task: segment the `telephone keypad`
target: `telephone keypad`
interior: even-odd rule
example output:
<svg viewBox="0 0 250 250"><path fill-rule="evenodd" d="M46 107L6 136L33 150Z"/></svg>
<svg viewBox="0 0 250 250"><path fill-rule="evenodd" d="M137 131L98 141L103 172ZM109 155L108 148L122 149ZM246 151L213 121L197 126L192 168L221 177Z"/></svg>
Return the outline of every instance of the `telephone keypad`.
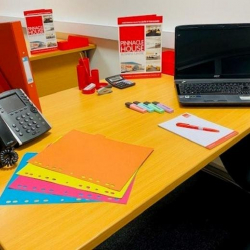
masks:
<svg viewBox="0 0 250 250"><path fill-rule="evenodd" d="M12 126L18 134L19 136L23 136L25 134L30 134L33 136L39 133L40 133L40 124L46 124L45 122L41 122L44 120L37 114L35 119L30 113L26 113L24 114L20 114L20 115L16 117L16 121L17 119L18 123L13 123ZM37 111L36 109L32 109L35 110L36 113Z"/></svg>
<svg viewBox="0 0 250 250"><path fill-rule="evenodd" d="M40 127L41 126L37 123L39 122L35 120L33 116L30 116L30 113L24 113L26 114L21 114L21 115L16 117L16 119L24 130L23 132L30 133L33 131L33 133L31 134L36 135L34 134L41 132L38 130ZM12 124L12 127L16 129L14 130L21 133L18 134L21 136L24 134L21 132L20 131L20 129L16 123ZM36 116L38 116L38 120L40 121L42 120L37 113ZM45 124L43 121L42 124Z"/></svg>
<svg viewBox="0 0 250 250"><path fill-rule="evenodd" d="M0 94L1 105L0 106L0 112L1 116L5 122L9 127L17 140L19 145L26 143L39 136L51 129L51 127L40 112L34 105L27 95L20 89L14 89L16 90L11 90Z"/></svg>

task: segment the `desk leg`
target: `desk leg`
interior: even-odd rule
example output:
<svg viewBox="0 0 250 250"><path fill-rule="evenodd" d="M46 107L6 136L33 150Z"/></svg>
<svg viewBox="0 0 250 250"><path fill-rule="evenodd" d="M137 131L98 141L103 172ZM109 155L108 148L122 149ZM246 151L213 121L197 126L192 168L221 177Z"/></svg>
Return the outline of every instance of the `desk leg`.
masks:
<svg viewBox="0 0 250 250"><path fill-rule="evenodd" d="M250 192L250 134L244 138L220 156L220 158L224 166L228 173L234 180L238 185L248 192Z"/></svg>

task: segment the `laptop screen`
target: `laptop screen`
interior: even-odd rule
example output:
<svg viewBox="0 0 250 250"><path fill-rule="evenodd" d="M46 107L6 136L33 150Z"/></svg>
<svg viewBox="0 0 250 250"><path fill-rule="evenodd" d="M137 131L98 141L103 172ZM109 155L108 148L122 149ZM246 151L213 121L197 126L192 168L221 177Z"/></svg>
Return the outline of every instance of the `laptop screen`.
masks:
<svg viewBox="0 0 250 250"><path fill-rule="evenodd" d="M202 79L206 78L210 79L213 78L218 79L222 78L226 79L233 78L250 78L250 23L248 24L233 24L199 25L189 25L177 26L175 29L175 79Z"/></svg>

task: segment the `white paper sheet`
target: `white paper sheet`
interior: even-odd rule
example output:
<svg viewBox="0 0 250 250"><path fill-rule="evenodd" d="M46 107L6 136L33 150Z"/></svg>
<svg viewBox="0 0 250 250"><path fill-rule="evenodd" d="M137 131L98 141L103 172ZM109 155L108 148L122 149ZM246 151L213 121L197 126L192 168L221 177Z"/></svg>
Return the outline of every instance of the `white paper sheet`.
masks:
<svg viewBox="0 0 250 250"><path fill-rule="evenodd" d="M213 148L218 145L229 139L237 134L237 132L233 130L217 124L203 119L188 113L185 113L177 117L168 121L158 124L160 127L170 131L192 141L200 145L209 149ZM178 127L175 123L185 123L203 128L210 128L215 129L220 131L218 132L213 132L196 129L193 129L185 127Z"/></svg>

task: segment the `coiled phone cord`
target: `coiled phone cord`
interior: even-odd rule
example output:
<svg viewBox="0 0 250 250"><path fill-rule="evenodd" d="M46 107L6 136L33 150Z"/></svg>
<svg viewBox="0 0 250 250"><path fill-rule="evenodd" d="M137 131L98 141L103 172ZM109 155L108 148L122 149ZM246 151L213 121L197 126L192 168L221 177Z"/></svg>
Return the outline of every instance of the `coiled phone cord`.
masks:
<svg viewBox="0 0 250 250"><path fill-rule="evenodd" d="M2 150L0 153L0 168L3 167L7 166L11 166L15 164L18 160L18 155L14 150L13 148L9 148Z"/></svg>

